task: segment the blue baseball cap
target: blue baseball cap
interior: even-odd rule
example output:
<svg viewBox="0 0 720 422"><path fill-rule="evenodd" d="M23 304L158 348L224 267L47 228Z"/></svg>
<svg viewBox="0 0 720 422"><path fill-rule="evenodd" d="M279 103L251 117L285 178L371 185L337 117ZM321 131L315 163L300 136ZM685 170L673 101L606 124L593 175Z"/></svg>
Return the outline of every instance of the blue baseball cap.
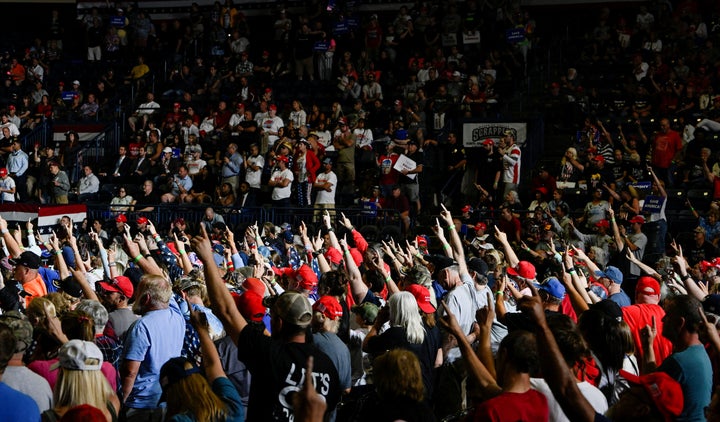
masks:
<svg viewBox="0 0 720 422"><path fill-rule="evenodd" d="M562 284L556 277L549 277L539 284L535 284L536 288L540 291L545 291L551 296L557 299L563 299L565 295L566 291L565 287Z"/></svg>
<svg viewBox="0 0 720 422"><path fill-rule="evenodd" d="M613 283L618 284L622 284L623 280L623 275L621 271L617 267L611 266L607 266L604 272L602 271L596 271L594 275L599 278L606 278L610 279Z"/></svg>

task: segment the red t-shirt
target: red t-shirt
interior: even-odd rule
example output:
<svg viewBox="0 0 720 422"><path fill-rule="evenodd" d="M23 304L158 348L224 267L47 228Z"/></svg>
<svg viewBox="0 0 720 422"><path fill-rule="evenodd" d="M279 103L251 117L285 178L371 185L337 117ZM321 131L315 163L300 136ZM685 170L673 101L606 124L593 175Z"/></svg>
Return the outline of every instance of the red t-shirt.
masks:
<svg viewBox="0 0 720 422"><path fill-rule="evenodd" d="M652 161L652 165L661 168L665 169L669 168L676 153L682 149L682 141L678 132L670 130L666 133L658 133L655 138L653 145Z"/></svg>
<svg viewBox="0 0 720 422"><path fill-rule="evenodd" d="M665 315L663 308L655 304L636 304L622 308L623 319L630 328L634 340L636 345L636 352L638 356L638 360L642 360L644 354L640 335L640 331L643 327L652 325L652 317L655 316L656 325L658 334L655 339L653 345L655 360L658 366L672 353L672 345L670 341L662 335L662 319Z"/></svg>
<svg viewBox="0 0 720 422"><path fill-rule="evenodd" d="M517 393L505 392L478 405L471 420L476 421L547 421L549 417L549 410L546 397L541 393L530 388L526 393Z"/></svg>
<svg viewBox="0 0 720 422"><path fill-rule="evenodd" d="M398 171L393 168L399 157L399 155L395 154L388 155L383 155L378 158L378 164L380 169L379 185L394 185L398 183L400 174Z"/></svg>

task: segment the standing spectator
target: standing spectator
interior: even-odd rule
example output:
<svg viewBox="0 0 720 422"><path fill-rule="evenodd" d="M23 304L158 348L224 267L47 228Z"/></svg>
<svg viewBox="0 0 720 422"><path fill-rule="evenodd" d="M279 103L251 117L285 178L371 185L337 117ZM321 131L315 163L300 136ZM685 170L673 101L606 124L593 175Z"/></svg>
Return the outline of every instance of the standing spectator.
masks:
<svg viewBox="0 0 720 422"><path fill-rule="evenodd" d="M498 151L502 156L504 172L503 173L503 181L504 185L503 190L503 198L511 190L517 191L520 179L521 163L521 149L516 144L516 136L515 131L508 129L504 133L504 137L501 139Z"/></svg>
<svg viewBox="0 0 720 422"><path fill-rule="evenodd" d="M673 167L673 161L677 159L683 148L682 140L679 133L670 128L670 122L668 118L663 118L660 122L660 131L656 133L652 145L651 163L653 167L653 170L660 180L664 181L667 185L672 187L673 181L672 177Z"/></svg>
<svg viewBox="0 0 720 422"><path fill-rule="evenodd" d="M4 324L0 324L0 404L3 409L3 418L9 421L25 422L38 421L40 417L40 413L37 405L33 399L29 396L11 388L2 381L3 376L14 353L16 346L16 341L11 329Z"/></svg>
<svg viewBox="0 0 720 422"><path fill-rule="evenodd" d="M460 204L460 197L461 191L460 187L465 167L467 162L464 149L457 142L457 134L451 131L447 136L447 142L444 146L444 157L446 168L445 177L444 179L446 182L441 189L442 198L442 202L447 205L446 200L449 200L451 206L456 207Z"/></svg>
<svg viewBox="0 0 720 422"><path fill-rule="evenodd" d="M423 171L424 160L423 153L419 149L418 141L413 139L407 143L407 157L411 160L415 162L416 167L412 170L404 169L401 171L402 175L400 179L400 183L404 194L407 196L410 203L415 205L415 215L419 214L421 210L420 191L420 178Z"/></svg>
<svg viewBox="0 0 720 422"><path fill-rule="evenodd" d="M68 194L71 186L68 176L64 171L60 170L59 163L53 161L49 163L51 176L50 185L52 197L52 202L55 204L68 204Z"/></svg>
<svg viewBox="0 0 720 422"><path fill-rule="evenodd" d="M163 416L163 409L158 406L161 390L159 377L161 366L171 358L179 355L182 347L185 330L185 322L178 306L172 296L172 288L170 282L163 276L148 274L143 277L138 286L133 310L142 316L126 333L121 369L121 398L124 404L122 415L127 421L160 421Z"/></svg>
<svg viewBox="0 0 720 422"><path fill-rule="evenodd" d="M243 167L243 157L238 151L238 146L234 143L230 143L227 148L225 156L223 158L223 162L221 172L223 183L229 183L232 187L235 192L239 185L239 179L241 171Z"/></svg>
<svg viewBox="0 0 720 422"><path fill-rule="evenodd" d="M351 361L349 349L338 336L338 332L340 327L340 321L343 316L343 309L338 300L334 296L326 295L319 298L312 306L313 312L312 326L313 330L313 341L317 347L329 357L335 366L339 376L340 386L341 390L345 392L349 392L351 387Z"/></svg>
<svg viewBox="0 0 720 422"><path fill-rule="evenodd" d="M684 406L678 420L705 420L705 410L710 403L713 386L712 376L713 372L712 366L704 345L700 340L700 331L703 324L702 307L701 303L692 296L682 295L669 298L665 304L665 314L661 334L671 342L674 352L656 369L668 374L680 384L683 392ZM643 332L643 348L646 352L644 365L645 371L652 372L656 366L652 353L648 353L652 348L653 340L658 334L656 326L646 326ZM688 274L680 274L684 279Z"/></svg>
<svg viewBox="0 0 720 422"><path fill-rule="evenodd" d="M262 134L267 137L267 144L269 148L273 147L275 143L279 138L280 129L284 127L284 122L277 114L277 106L273 104L268 107L268 116L262 119L260 123Z"/></svg>
<svg viewBox="0 0 720 422"><path fill-rule="evenodd" d="M250 155L245 157L243 164L245 168L245 180L253 192L257 195L261 187L261 181L263 168L265 164L264 156L260 154L260 149L257 143L250 144Z"/></svg>
<svg viewBox="0 0 720 422"><path fill-rule="evenodd" d="M33 252L25 251L18 258L10 259L10 264L14 266L13 273L13 279L21 284L23 289L27 294L25 297L25 307L26 309L33 299L47 295L47 288L42 278L39 273L40 261L40 257ZM7 231L7 221L0 219L0 231ZM2 236L9 236L8 232Z"/></svg>
<svg viewBox="0 0 720 422"><path fill-rule="evenodd" d="M297 200L299 206L304 207L312 204L312 198L311 196L313 184L316 178L316 174L320 167L320 163L314 151L310 148L310 144L305 138L301 138L297 143L297 151L293 160L295 169L294 173L297 184Z"/></svg>
<svg viewBox="0 0 720 422"><path fill-rule="evenodd" d="M0 168L0 193L2 193L2 200L0 203L14 203L15 201L16 186L15 182L11 176L10 178L7 168Z"/></svg>
<svg viewBox="0 0 720 422"><path fill-rule="evenodd" d="M285 155L279 155L276 157L277 167L273 172L269 181L268 185L273 188L272 197L273 204L279 207L287 207L290 205L290 201L292 181L294 180L293 172L287 168L289 160Z"/></svg>
<svg viewBox="0 0 720 422"><path fill-rule="evenodd" d="M29 155L22 150L22 146L19 140L15 138L11 146L11 152L8 157L7 162L7 171L20 188L18 192L19 201L22 202L26 201L28 197L27 186L27 173L29 166Z"/></svg>
<svg viewBox="0 0 720 422"><path fill-rule="evenodd" d="M382 209L396 212L400 215L400 219L403 225L404 231L407 233L410 227L410 219L409 215L410 211L410 206L408 198L402 193L400 185L396 185L392 187L391 194L387 197L381 199L380 206Z"/></svg>
<svg viewBox="0 0 720 422"><path fill-rule="evenodd" d="M117 276L108 281L99 282L100 289L98 296L109 311L108 322L118 339L124 339L127 331L138 318L132 311L128 304L129 300L133 297L134 289L133 285L129 278L122 276ZM115 262L108 262L109 265L115 265Z"/></svg>
<svg viewBox="0 0 720 422"><path fill-rule="evenodd" d="M315 209L315 219L320 218L323 209L333 209L335 206L335 196L337 184L338 182L336 174L332 171L332 159L328 157L323 159L323 172L319 173L313 185L313 187L317 190L314 207ZM334 210L330 211L331 217L334 216Z"/></svg>
<svg viewBox="0 0 720 422"><path fill-rule="evenodd" d="M52 404L53 396L52 390L47 380L29 369L23 362L23 353L33 344L33 327L29 321L23 315L16 311L4 313L0 318L0 324L9 327L12 331L15 338L16 344L12 358L9 363L2 376L2 382L11 388L28 395L33 398L41 412L49 409Z"/></svg>

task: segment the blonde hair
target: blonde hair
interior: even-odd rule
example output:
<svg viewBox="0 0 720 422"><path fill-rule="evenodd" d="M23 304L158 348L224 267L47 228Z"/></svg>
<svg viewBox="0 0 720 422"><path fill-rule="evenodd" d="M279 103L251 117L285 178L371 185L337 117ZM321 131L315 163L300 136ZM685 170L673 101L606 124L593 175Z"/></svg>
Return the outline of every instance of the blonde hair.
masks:
<svg viewBox="0 0 720 422"><path fill-rule="evenodd" d="M57 380L54 390L54 405L56 408L65 407L74 407L79 405L86 404L102 409L108 408L108 400L113 393L111 385L100 370L71 370L60 367Z"/></svg>
<svg viewBox="0 0 720 422"><path fill-rule="evenodd" d="M215 421L224 420L228 413L227 405L213 392L207 380L200 373L196 373L190 375L175 383L168 386L166 390L167 394L167 418L170 419L173 415L181 413L191 413L199 421ZM193 367L190 362L186 362L184 368L187 370Z"/></svg>
<svg viewBox="0 0 720 422"><path fill-rule="evenodd" d="M573 158L573 159L577 159L578 156L577 151L574 147L568 147L565 153L570 152ZM561 162L562 166L566 164L567 160L566 154L562 157Z"/></svg>
<svg viewBox="0 0 720 422"><path fill-rule="evenodd" d="M53 317L57 316L56 308L52 301L47 298L43 297L36 298L28 305L26 313L31 322L36 321L33 325L38 324L45 320L46 316L46 311L48 316Z"/></svg>
<svg viewBox="0 0 720 422"><path fill-rule="evenodd" d="M424 385L423 383L419 360L412 352L402 349L395 349L385 353L374 360L373 365L374 383L379 396L390 399L404 397L419 402L423 400Z"/></svg>

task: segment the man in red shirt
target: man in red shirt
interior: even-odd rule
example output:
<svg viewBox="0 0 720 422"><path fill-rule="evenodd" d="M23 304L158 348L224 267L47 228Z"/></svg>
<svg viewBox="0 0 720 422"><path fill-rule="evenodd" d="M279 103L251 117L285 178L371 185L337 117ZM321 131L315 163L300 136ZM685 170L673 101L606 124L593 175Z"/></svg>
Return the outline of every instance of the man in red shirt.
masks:
<svg viewBox="0 0 720 422"><path fill-rule="evenodd" d="M632 335L637 345L642 345L640 331L643 327L656 325L658 334L662 332L663 317L665 316L665 312L659 304L660 300L660 285L658 281L652 277L648 276L643 276L638 279L635 292L635 304L630 306L622 307L623 319L628 325ZM659 365L672 353L672 344L668 339L661 335L657 335L654 340L653 345L656 363ZM638 346L637 351L640 361L644 355L644 350Z"/></svg>
<svg viewBox="0 0 720 422"><path fill-rule="evenodd" d="M660 120L660 131L656 132L652 147L651 163L655 172L661 180L668 184L672 185L672 165L675 158L681 151L683 146L680 134L670 128L670 122L666 117Z"/></svg>

